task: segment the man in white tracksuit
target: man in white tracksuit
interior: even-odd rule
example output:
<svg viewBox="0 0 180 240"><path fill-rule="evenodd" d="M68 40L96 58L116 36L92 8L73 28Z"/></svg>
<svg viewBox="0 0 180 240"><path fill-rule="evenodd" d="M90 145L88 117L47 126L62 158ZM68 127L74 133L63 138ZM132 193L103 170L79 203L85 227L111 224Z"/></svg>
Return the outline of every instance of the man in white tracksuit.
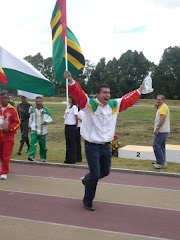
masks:
<svg viewBox="0 0 180 240"><path fill-rule="evenodd" d="M82 123L81 130L81 135L85 140L85 151L88 164L89 168L89 173L81 180L85 187L85 194L83 200L84 208L90 211L94 211L94 208L92 204L93 198L94 200L97 184L99 179L105 177L110 173L111 159L111 153L109 145L112 140L114 136L117 117L118 113L130 107L140 98L141 92L144 87L145 86L141 85L138 90L133 91L126 95L121 98L115 99L110 99L110 88L106 85L102 85L97 88L96 95L96 99L92 99L87 96L76 81L72 79L71 74L65 70L64 77L68 79L69 85L69 93L76 102L79 108L81 108L85 113Z"/></svg>
<svg viewBox="0 0 180 240"><path fill-rule="evenodd" d="M37 141L39 142L40 150L40 154L41 162L45 162L47 154L47 149L46 145L48 129L48 124L52 122L52 118L49 109L44 106L43 107L43 102L41 97L36 97L35 103L36 105L36 107L32 108L30 112L29 125L29 126L31 133L31 140L30 147L28 151L28 160L33 162L35 157L37 145Z"/></svg>

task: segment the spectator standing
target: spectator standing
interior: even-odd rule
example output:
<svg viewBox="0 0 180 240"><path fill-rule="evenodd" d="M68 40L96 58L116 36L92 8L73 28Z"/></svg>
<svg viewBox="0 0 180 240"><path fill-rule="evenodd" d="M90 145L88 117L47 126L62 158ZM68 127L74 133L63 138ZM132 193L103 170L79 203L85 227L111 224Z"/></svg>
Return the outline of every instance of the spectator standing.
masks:
<svg viewBox="0 0 180 240"><path fill-rule="evenodd" d="M0 106L0 158L2 162L2 168L0 173L2 181L7 179L7 174L9 173L10 159L10 158L12 154L14 143L14 136L16 133L20 125L20 121L16 109L10 104L9 103L9 98L8 91L4 90L0 93L0 101L1 105Z"/></svg>
<svg viewBox="0 0 180 240"><path fill-rule="evenodd" d="M34 161L35 156L37 147L37 142L39 142L40 150L40 154L41 162L45 162L46 161L47 153L47 146L46 146L48 130L48 124L52 122L52 117L48 108L43 105L43 102L42 97L36 97L35 102L36 106L33 108L32 108L30 112L29 125L31 133L31 140L30 147L28 151L28 160L30 161Z"/></svg>
<svg viewBox="0 0 180 240"><path fill-rule="evenodd" d="M20 146L18 151L17 154L20 155L21 155L21 151L23 147L24 143L26 143L27 147L27 151L29 150L30 146L28 134L29 130L28 125L29 125L29 121L30 111L32 107L32 105L28 103L26 98L25 96L21 96L21 102L17 107L18 114L21 122L20 126L21 134Z"/></svg>
<svg viewBox="0 0 180 240"><path fill-rule="evenodd" d="M67 164L75 164L76 162L76 130L78 123L78 108L74 99L73 100L71 96L70 95L68 99L69 105L70 106L66 109L64 117L65 130L66 148L66 157L64 163Z"/></svg>
<svg viewBox="0 0 180 240"><path fill-rule="evenodd" d="M158 162L154 164L154 166L156 169L160 169L165 167L167 166L166 161L166 151L165 147L166 143L167 135L170 131L170 112L168 107L165 103L165 96L163 95L158 95L157 97L157 101L158 109L156 113L155 119L154 130L154 136L155 134L153 145L154 153L156 158L156 162Z"/></svg>

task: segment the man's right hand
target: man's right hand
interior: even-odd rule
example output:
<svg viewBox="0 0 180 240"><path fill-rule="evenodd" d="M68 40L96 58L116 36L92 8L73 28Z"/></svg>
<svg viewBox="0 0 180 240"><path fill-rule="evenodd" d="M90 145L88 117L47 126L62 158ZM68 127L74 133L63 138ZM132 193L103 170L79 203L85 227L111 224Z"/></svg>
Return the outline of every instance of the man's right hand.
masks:
<svg viewBox="0 0 180 240"><path fill-rule="evenodd" d="M65 71L64 74L64 78L68 79L68 82L71 83L72 83L73 79L70 72L69 71Z"/></svg>

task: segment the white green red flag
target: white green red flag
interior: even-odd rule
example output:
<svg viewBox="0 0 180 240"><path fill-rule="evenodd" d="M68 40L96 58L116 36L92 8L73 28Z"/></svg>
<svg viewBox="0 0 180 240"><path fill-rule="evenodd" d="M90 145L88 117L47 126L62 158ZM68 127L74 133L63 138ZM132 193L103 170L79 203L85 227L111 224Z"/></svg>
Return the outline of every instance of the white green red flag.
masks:
<svg viewBox="0 0 180 240"><path fill-rule="evenodd" d="M42 75L38 70L29 63L26 61L15 56L4 49L4 48L0 47L0 55L1 65L4 73L7 78L7 83L8 83L5 87L0 81L0 88L8 88L17 89L33 93L40 94L46 96L54 96L55 94L54 88L55 88L54 84L49 80Z"/></svg>
<svg viewBox="0 0 180 240"><path fill-rule="evenodd" d="M1 63L0 66L0 81L1 81L3 85L7 85L7 79L6 75L5 75L3 70L1 66Z"/></svg>

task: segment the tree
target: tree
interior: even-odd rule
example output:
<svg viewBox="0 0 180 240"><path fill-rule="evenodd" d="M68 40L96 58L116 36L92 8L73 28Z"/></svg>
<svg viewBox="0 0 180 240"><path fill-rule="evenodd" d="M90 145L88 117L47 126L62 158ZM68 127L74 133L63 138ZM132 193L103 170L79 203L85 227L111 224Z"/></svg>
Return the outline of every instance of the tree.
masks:
<svg viewBox="0 0 180 240"><path fill-rule="evenodd" d="M102 58L95 68L92 72L90 78L87 85L88 85L90 92L95 94L95 91L98 85L103 84L108 84L111 90L111 94L112 98L119 97L137 88L142 82L142 81L148 74L152 69L153 64L147 60L144 56L142 52L138 53L137 51L132 52L130 49L126 53L122 54L118 60L114 58L105 65L105 58Z"/></svg>
<svg viewBox="0 0 180 240"><path fill-rule="evenodd" d="M119 65L119 75L121 87L124 94L133 90L134 89L138 88L142 81L148 74L151 70L151 62L148 61L145 57L142 52L138 53L137 51L132 52L131 50L128 50L126 53L122 54L119 60L118 59Z"/></svg>
<svg viewBox="0 0 180 240"><path fill-rule="evenodd" d="M166 49L165 50L159 64L156 68L153 77L153 85L155 90L155 94L162 94L166 96L166 98L173 99L180 99L180 47L174 46L176 47L170 47Z"/></svg>
<svg viewBox="0 0 180 240"><path fill-rule="evenodd" d="M46 74L44 74L45 68L44 59L42 55L40 54L42 53L39 53L34 56L32 56L30 55L25 57L24 59L34 66L36 69L44 75Z"/></svg>
<svg viewBox="0 0 180 240"><path fill-rule="evenodd" d="M105 83L104 74L106 72L104 72L106 64L105 63L105 58L102 58L98 63L95 68L91 72L91 74L87 83L88 93L91 94L95 94L96 92L97 86Z"/></svg>
<svg viewBox="0 0 180 240"><path fill-rule="evenodd" d="M93 70L95 69L95 64L90 61L91 60L87 60L86 59L84 68L80 70L76 78L75 78L79 83L84 91L87 93L89 92L88 89L88 84L87 84L90 78L92 71Z"/></svg>

